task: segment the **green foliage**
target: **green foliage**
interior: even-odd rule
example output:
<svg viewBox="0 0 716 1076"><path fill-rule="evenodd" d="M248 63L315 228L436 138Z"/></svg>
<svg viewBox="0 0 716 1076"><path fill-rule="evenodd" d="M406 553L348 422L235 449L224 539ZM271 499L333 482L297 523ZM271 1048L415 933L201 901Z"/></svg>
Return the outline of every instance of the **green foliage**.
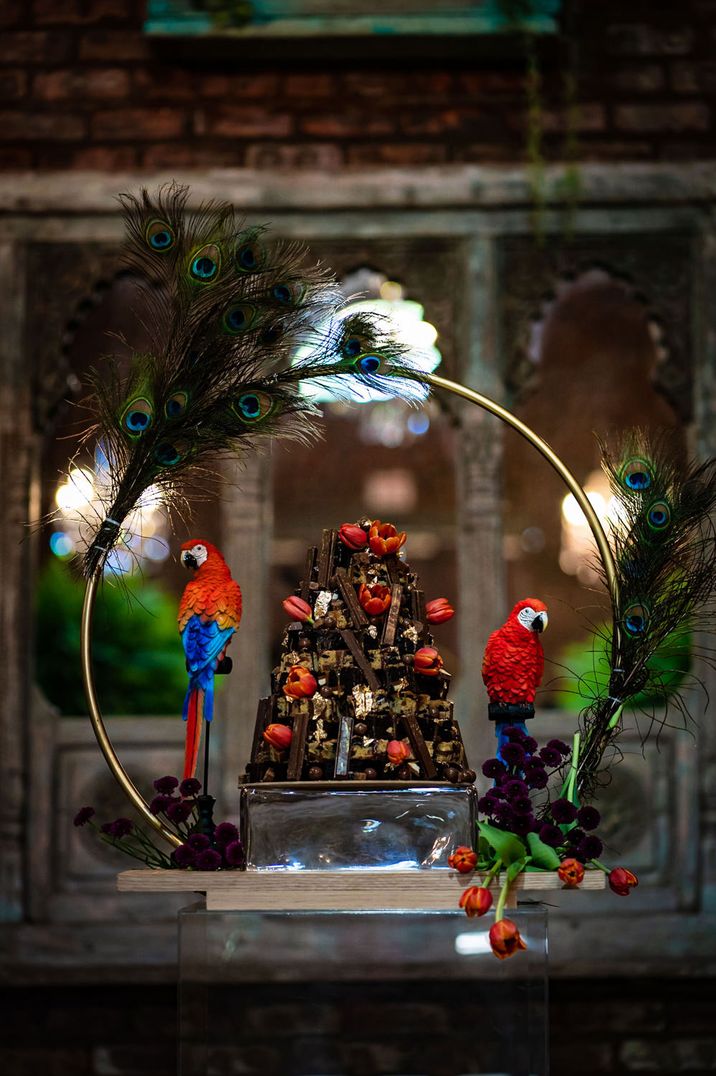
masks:
<svg viewBox="0 0 716 1076"><path fill-rule="evenodd" d="M527 840L531 856L531 861L533 865L544 869L555 870L560 866L560 858L554 849L540 840L536 833L531 832L527 834Z"/></svg>
<svg viewBox="0 0 716 1076"><path fill-rule="evenodd" d="M572 710L579 709L596 698L608 696L610 667L606 652L596 653L592 652L593 640L576 642L567 646L560 657L559 664L570 671L559 678L559 689L554 700L560 708ZM691 640L690 635L680 632L668 638L655 654L647 661L647 666L656 677L667 693L677 692L690 668ZM629 709L645 707L660 701L660 695L643 692L634 696L629 703ZM595 638L605 637L611 629L611 625L601 624L595 628Z"/></svg>
<svg viewBox="0 0 716 1076"><path fill-rule="evenodd" d="M175 600L157 586L140 579L129 579L121 586L105 582L98 591L93 636L93 652L96 683L102 710L109 714L180 714L186 686L184 656L177 629ZM41 573L36 594L37 681L49 700L65 714L82 714L86 711L81 679L80 652L80 622L85 584L74 577L66 565L53 559Z"/></svg>
<svg viewBox="0 0 716 1076"><path fill-rule="evenodd" d="M525 861L526 851L525 845L515 834L503 830L484 822L478 822L479 835L489 844L505 867L509 867L513 863Z"/></svg>

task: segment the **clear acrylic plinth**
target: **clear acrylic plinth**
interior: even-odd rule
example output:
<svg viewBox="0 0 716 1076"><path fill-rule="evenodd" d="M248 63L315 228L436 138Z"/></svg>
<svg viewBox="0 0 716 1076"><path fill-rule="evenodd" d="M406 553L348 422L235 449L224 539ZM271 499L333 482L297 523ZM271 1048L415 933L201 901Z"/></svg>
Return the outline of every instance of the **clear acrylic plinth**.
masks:
<svg viewBox="0 0 716 1076"><path fill-rule="evenodd" d="M470 920L461 912L208 912L199 904L180 912L180 1076L462 1076L544 1076L547 1072L547 913L541 904L523 904L507 913L518 926L528 949L500 962L489 949L488 932L494 916Z"/></svg>
<svg viewBox="0 0 716 1076"><path fill-rule="evenodd" d="M476 793L474 787L435 783L387 784L345 782L305 783L301 782L245 785L241 790L241 825L248 870L398 870L448 867L448 853L461 844L471 845L474 837Z"/></svg>

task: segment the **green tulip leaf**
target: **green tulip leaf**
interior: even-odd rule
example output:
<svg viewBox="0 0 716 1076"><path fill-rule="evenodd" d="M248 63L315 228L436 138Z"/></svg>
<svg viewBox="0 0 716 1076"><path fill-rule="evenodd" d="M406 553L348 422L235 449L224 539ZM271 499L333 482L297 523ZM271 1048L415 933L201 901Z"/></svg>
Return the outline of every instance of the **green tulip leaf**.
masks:
<svg viewBox="0 0 716 1076"><path fill-rule="evenodd" d="M550 870L554 870L558 868L561 861L558 855L554 849L540 840L536 833L530 833L527 835L527 839L533 863L538 866Z"/></svg>
<svg viewBox="0 0 716 1076"><path fill-rule="evenodd" d="M502 830L483 822L477 822L480 834L494 850L499 859L505 867L519 860L526 859L527 855L527 850L521 839L514 833Z"/></svg>
<svg viewBox="0 0 716 1076"><path fill-rule="evenodd" d="M511 863L506 871L506 878L511 884L517 877L527 866L528 857L523 857Z"/></svg>

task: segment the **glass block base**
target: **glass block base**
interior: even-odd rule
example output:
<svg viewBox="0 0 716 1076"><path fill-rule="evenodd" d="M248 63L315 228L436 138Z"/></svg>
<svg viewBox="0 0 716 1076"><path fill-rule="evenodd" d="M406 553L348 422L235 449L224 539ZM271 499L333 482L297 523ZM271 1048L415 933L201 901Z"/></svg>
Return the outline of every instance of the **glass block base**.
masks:
<svg viewBox="0 0 716 1076"><path fill-rule="evenodd" d="M489 951L488 932L493 917L470 921L461 913L348 913L206 912L199 906L180 913L180 1076L223 1076L230 1073L267 1076L546 1076L547 915L542 905L522 905L510 914L528 945L526 950L501 962Z"/></svg>
<svg viewBox="0 0 716 1076"><path fill-rule="evenodd" d="M305 785L294 782L282 784L254 784L241 787L241 823L249 870L399 870L427 868L447 868L447 858L454 846L474 843L476 791L473 787L435 784L387 785L330 783Z"/></svg>

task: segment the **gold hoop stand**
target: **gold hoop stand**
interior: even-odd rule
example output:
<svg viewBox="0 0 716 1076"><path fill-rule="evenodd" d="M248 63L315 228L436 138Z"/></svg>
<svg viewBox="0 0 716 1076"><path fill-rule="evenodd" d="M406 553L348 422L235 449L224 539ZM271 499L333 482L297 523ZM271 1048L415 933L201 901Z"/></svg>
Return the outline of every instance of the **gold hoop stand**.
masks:
<svg viewBox="0 0 716 1076"><path fill-rule="evenodd" d="M563 462L543 439L502 406L485 396L454 381L432 374L424 374L420 379L435 388L452 393L491 413L515 430L534 447L559 475L582 509L595 540L608 584L612 603L616 607L618 599L615 564L605 532L584 490ZM98 744L110 770L137 811L167 842L176 847L182 843L181 839L152 814L146 801L124 769L114 749L107 732L97 698L92 667L91 643L92 623L97 590L101 574L101 568L88 580L83 606L81 626L81 654L83 683L91 721Z"/></svg>

